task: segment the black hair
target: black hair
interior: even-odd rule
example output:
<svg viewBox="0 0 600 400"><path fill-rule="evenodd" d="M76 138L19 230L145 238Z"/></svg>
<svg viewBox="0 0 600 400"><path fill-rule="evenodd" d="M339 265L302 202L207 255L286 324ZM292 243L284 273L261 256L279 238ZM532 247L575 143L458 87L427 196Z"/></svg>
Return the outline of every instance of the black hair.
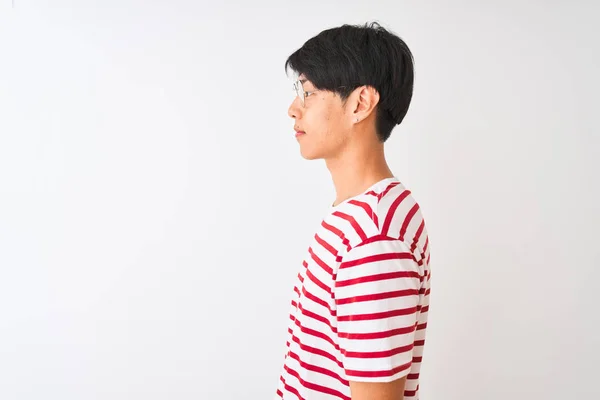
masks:
<svg viewBox="0 0 600 400"><path fill-rule="evenodd" d="M412 53L404 41L398 36L382 27L376 21L362 25L343 25L339 27L325 30L305 42L303 46L288 57L285 64L286 73L289 69L305 76L317 89L330 91L339 95L344 102L356 88L364 85L372 87L378 91L380 99L376 109L376 131L380 141L385 142L389 137L393 128L402 122L408 110L412 98L414 75L414 62Z"/></svg>

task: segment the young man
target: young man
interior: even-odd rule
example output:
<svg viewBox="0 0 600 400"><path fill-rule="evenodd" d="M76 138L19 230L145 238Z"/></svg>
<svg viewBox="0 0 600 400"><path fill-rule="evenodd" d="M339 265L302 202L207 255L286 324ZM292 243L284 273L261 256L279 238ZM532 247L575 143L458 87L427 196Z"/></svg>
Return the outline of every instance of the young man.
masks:
<svg viewBox="0 0 600 400"><path fill-rule="evenodd" d="M418 399L419 379L429 304L430 280L428 236L419 206L409 192L390 170L384 156L384 145L394 126L400 124L408 110L413 91L413 64L411 51L402 40L377 24L345 26L324 31L308 41L287 59L286 70L292 69L298 78L295 87L297 96L289 108L301 154L306 159L324 159L333 179L337 197L317 230L297 277L292 300L286 353L276 398L313 400L324 399L383 400Z"/></svg>

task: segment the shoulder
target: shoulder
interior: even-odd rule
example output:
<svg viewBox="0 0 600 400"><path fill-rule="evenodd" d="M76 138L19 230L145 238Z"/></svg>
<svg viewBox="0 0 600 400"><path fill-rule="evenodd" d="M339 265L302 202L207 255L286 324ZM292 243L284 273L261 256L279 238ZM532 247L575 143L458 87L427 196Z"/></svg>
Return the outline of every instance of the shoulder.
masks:
<svg viewBox="0 0 600 400"><path fill-rule="evenodd" d="M411 235L415 234L421 225L424 225L424 219L419 204L414 197L411 191L399 182L398 184L382 195L378 202L377 212L380 220L379 230L381 235L392 237L404 241L411 238Z"/></svg>
<svg viewBox="0 0 600 400"><path fill-rule="evenodd" d="M363 194L352 199L336 209L325 219L324 223L332 229L336 230L337 234L344 242L346 251L383 238L401 242L411 251L422 249L427 239L425 223L419 204L408 189L399 180L391 180Z"/></svg>
<svg viewBox="0 0 600 400"><path fill-rule="evenodd" d="M396 226L407 222L406 230L408 230L411 220L420 217L417 213L419 206L408 189L397 179L389 179L374 187L362 194L351 199L339 206L334 208L326 218L324 222L337 230L347 238L349 246L353 247L374 236L388 235L403 240L400 234L401 226Z"/></svg>

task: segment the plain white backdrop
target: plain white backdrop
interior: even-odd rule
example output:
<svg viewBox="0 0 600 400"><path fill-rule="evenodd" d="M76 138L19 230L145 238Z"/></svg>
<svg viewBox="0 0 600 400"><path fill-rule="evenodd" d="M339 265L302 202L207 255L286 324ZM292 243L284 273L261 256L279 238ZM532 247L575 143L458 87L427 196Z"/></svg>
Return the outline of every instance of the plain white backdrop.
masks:
<svg viewBox="0 0 600 400"><path fill-rule="evenodd" d="M0 0L0 400L269 399L273 397L281 367L292 282L314 230L335 195L323 162L306 162L299 154L287 108L294 95L283 68L286 57L319 31L345 23L377 21L402 37L413 50L416 66L415 95L405 122L394 130L386 151L393 170L421 203L431 236L433 280L432 300L421 386L423 400L599 399L598 377L600 356L599 246L598 125L595 112L600 104L598 3L591 1L461 1L211 2L184 0L32 1Z"/></svg>

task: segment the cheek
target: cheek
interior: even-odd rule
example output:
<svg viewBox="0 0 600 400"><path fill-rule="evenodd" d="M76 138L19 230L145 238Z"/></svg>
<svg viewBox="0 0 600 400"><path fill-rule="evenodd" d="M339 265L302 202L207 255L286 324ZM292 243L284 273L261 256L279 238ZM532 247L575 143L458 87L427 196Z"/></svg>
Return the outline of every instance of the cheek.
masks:
<svg viewBox="0 0 600 400"><path fill-rule="evenodd" d="M319 117L325 132L326 132L330 135L335 135L341 126L340 124L341 120L341 116L339 110L337 110L335 106L331 104L327 104L323 109Z"/></svg>
<svg viewBox="0 0 600 400"><path fill-rule="evenodd" d="M315 107L305 114L304 118L307 130L311 135L315 141L321 142L322 145L337 145L344 142L345 134L344 119L344 115L343 111L338 104L333 104L324 98L317 99L322 102L319 107Z"/></svg>
<svg viewBox="0 0 600 400"><path fill-rule="evenodd" d="M304 122L304 127L307 131L313 138L321 140L325 137L329 135L332 128L331 120L331 116L327 109L313 109L309 111L311 112L306 112L303 118Z"/></svg>
<svg viewBox="0 0 600 400"><path fill-rule="evenodd" d="M328 137L332 142L337 144L341 143L345 140L346 132L344 124L344 116L342 112L336 108L332 107L329 111L325 117L325 121L327 128L326 132Z"/></svg>

